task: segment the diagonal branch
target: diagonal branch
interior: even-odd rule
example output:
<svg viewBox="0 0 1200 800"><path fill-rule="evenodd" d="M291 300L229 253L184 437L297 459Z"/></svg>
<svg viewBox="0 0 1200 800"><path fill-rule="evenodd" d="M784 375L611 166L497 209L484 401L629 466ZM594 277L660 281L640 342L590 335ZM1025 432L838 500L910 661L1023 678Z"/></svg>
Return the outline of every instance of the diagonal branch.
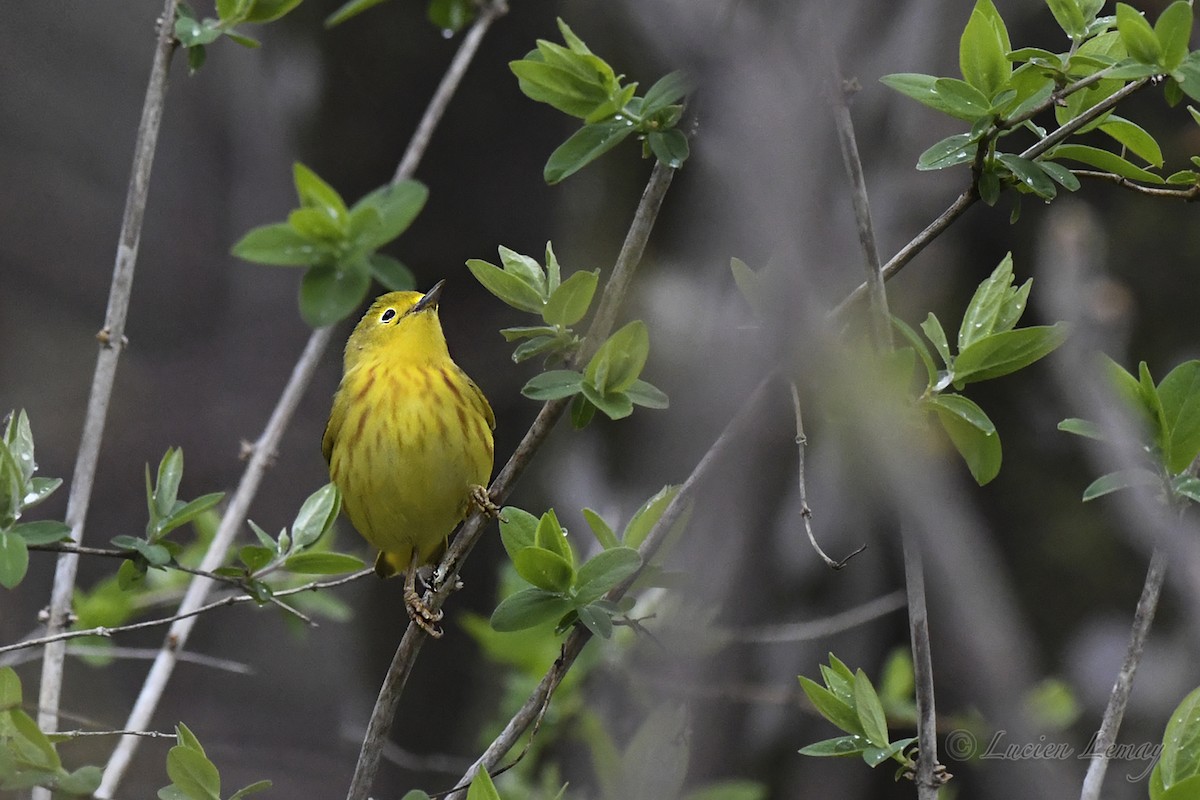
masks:
<svg viewBox="0 0 1200 800"><path fill-rule="evenodd" d="M656 162L613 270L597 308L596 314L576 361L583 361L607 337L628 290L632 276L640 261L675 170ZM348 800L366 800L378 769L382 752L404 688L427 634L416 623L408 626L386 674L370 718L348 794ZM499 504L510 494L520 476L571 402L570 397L546 402L515 451L493 481L489 491L491 498ZM425 602L433 610L440 609L454 587L463 564L491 519L476 511L464 522L437 569L435 584L440 587Z"/></svg>
<svg viewBox="0 0 1200 800"><path fill-rule="evenodd" d="M142 109L104 325L98 337L101 343L98 355L80 444L68 499L66 522L71 527L71 538L76 544L82 541L117 364L124 344L124 333L149 188L150 177L160 129L168 81L169 62L174 51L173 24L178 0L165 0L160 20L152 66ZM44 652L40 686L38 722L41 731L56 731L62 686L66 644L53 641ZM48 630L56 632L66 629L73 596L79 556L68 553L60 556L56 566L49 610Z"/></svg>

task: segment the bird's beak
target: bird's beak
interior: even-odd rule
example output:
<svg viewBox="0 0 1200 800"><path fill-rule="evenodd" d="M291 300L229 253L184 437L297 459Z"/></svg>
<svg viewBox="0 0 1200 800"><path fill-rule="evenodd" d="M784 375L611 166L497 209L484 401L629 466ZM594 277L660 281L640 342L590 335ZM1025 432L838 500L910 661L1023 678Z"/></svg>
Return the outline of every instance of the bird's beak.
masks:
<svg viewBox="0 0 1200 800"><path fill-rule="evenodd" d="M445 278L437 283L415 304L411 310L413 313L431 309L437 310L439 299L445 283Z"/></svg>

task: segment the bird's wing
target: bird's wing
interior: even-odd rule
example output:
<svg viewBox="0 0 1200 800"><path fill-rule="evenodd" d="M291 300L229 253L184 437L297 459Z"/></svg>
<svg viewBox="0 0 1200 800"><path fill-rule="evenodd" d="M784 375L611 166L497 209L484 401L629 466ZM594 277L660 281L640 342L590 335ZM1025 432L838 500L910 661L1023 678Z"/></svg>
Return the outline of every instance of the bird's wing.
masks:
<svg viewBox="0 0 1200 800"><path fill-rule="evenodd" d="M486 397L470 377L460 370L460 372L470 390L470 395L476 402L477 409L486 419L491 430L495 430L496 425L494 413Z"/></svg>
<svg viewBox="0 0 1200 800"><path fill-rule="evenodd" d="M344 422L346 414L345 404L337 402L337 397L335 396L328 422L324 432L322 443L322 450L326 463L330 462L334 445Z"/></svg>

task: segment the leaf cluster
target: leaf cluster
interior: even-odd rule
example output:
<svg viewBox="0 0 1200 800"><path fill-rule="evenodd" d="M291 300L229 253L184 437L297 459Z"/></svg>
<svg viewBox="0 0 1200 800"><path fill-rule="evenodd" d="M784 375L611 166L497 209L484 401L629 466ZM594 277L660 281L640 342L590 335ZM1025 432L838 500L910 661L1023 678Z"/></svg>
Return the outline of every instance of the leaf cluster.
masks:
<svg viewBox="0 0 1200 800"><path fill-rule="evenodd" d="M1005 256L992 274L977 287L960 323L954 353L939 319L930 312L920 327L937 354L941 367L925 341L907 324L893 316L893 323L925 367L927 381L918 401L919 408L933 414L965 461L976 481L982 485L993 479L1000 469L1002 453L998 434L992 421L976 403L958 392L946 391L951 387L961 391L966 385L1007 375L1029 366L1052 352L1063 343L1067 334L1067 325L1062 322L1047 326L1015 327L1025 310L1033 279L1019 286L1015 285L1011 253Z"/></svg>
<svg viewBox="0 0 1200 800"><path fill-rule="evenodd" d="M245 23L266 23L279 19L297 6L302 0L216 0L217 18L200 18L187 2L180 2L177 8L174 29L175 40L187 50L189 70L193 73L202 67L206 59L206 46L225 36L243 47L256 48L260 46L260 42L235 30L236 26Z"/></svg>
<svg viewBox="0 0 1200 800"><path fill-rule="evenodd" d="M287 221L253 228L232 247L232 255L259 264L305 267L299 297L301 316L312 327L323 327L344 319L362 303L368 292L373 277L389 290L411 289L416 283L410 270L398 260L376 251L405 232L424 205L428 195L427 187L417 181L407 180L377 188L349 207L338 192L303 164L295 163L293 170L294 183L301 206L289 213Z"/></svg>
<svg viewBox="0 0 1200 800"><path fill-rule="evenodd" d="M552 185L570 176L633 134L643 141L643 156L653 155L666 165L678 169L690 153L686 135L677 127L683 112L682 101L691 89L687 79L681 72L672 72L660 79L642 96L636 96L637 82L626 84L607 62L593 52L560 18L557 23L566 46L538 39L535 49L521 59L509 63L510 68L517 77L521 91L533 100L545 103L568 115L582 120L585 124L552 153L544 168L544 180Z"/></svg>
<svg viewBox="0 0 1200 800"><path fill-rule="evenodd" d="M934 170L969 162L975 166L979 197L992 206L1006 187L1050 201L1061 187L1073 192L1080 187L1077 175L1059 161L1074 161L1127 180L1150 184L1196 185L1200 174L1186 169L1165 178L1154 171L1164 165L1161 147L1147 130L1107 109L1093 119L1079 119L1133 81L1161 77L1166 98L1174 106L1186 95L1200 100L1200 53L1187 50L1194 15L1190 3L1178 0L1165 9L1153 27L1133 7L1118 2L1115 16L1100 17L1101 0L1047 0L1047 5L1073 44L1062 54L1035 47L1012 48L1006 25L991 0L977 0L959 42L961 79L912 73L891 74L881 79L884 84L932 108L970 124L970 132L955 134L929 147L918 159L917 169ZM1046 142L1048 132L1033 120L1053 107L1056 122L1072 134L1031 157L997 149L1001 139L1023 130ZM1118 152L1078 142L1074 138L1096 130L1120 147ZM1128 155L1144 161L1146 168L1127 159Z"/></svg>
<svg viewBox="0 0 1200 800"><path fill-rule="evenodd" d="M901 764L897 776L913 767L914 761L908 751L916 739L912 737L890 741L883 705L870 679L861 668L854 672L834 655L829 653L829 666L820 665L824 686L804 676L799 676L801 687L818 712L846 734L814 743L800 749L799 754L820 757L860 755L872 769L890 758Z"/></svg>
<svg viewBox="0 0 1200 800"><path fill-rule="evenodd" d="M56 543L70 538L70 528L62 522L51 520L19 521L23 514L43 501L62 484L62 479L37 477L33 437L26 411L10 412L5 419L3 437L0 441L0 586L9 589L15 588L23 579L28 569L28 545Z"/></svg>
<svg viewBox="0 0 1200 800"><path fill-rule="evenodd" d="M1137 377L1110 360L1106 364L1106 372L1118 396L1133 414L1144 440L1144 448L1152 467L1135 467L1106 474L1096 479L1083 491L1084 502L1118 490L1138 486L1159 486L1171 501L1200 503L1200 479L1194 476L1193 464L1200 455L1200 361L1191 360L1178 365L1156 385L1146 362L1140 362ZM1061 422L1058 427L1066 432L1103 441L1107 438L1100 426L1086 420L1071 418Z"/></svg>
<svg viewBox="0 0 1200 800"><path fill-rule="evenodd" d="M186 725L179 723L176 727L177 744L169 750L166 764L168 776L173 783L160 789L157 794L158 800L222 800L220 775L218 769L208 757L201 743ZM259 780L238 790L224 800L237 800L270 787L273 783L268 780Z"/></svg>
<svg viewBox="0 0 1200 800"><path fill-rule="evenodd" d="M54 791L56 796L90 797L99 786L103 774L100 767L89 765L70 772L65 769L56 748L56 738L42 732L34 719L22 709L22 687L17 673L10 667L2 667L0 671L0 790L15 793L35 787L43 787Z"/></svg>

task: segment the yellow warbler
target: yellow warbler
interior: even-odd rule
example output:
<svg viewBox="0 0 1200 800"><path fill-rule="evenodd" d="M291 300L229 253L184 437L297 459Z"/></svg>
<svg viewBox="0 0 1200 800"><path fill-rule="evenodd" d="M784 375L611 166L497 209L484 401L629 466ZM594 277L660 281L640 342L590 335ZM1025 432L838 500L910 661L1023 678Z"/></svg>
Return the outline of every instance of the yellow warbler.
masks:
<svg viewBox="0 0 1200 800"><path fill-rule="evenodd" d="M355 528L380 551L375 570L384 577L405 571L405 601L409 616L434 636L441 635L435 624L442 615L427 608L415 590L416 568L434 562L444 550L448 536L466 515L472 502L495 513L484 487L493 467L494 412L478 387L451 359L438 317L438 303L443 280L427 292L391 292L376 299L350 335L344 353L344 375L334 397L322 448L333 480L343 494L343 507Z"/></svg>

